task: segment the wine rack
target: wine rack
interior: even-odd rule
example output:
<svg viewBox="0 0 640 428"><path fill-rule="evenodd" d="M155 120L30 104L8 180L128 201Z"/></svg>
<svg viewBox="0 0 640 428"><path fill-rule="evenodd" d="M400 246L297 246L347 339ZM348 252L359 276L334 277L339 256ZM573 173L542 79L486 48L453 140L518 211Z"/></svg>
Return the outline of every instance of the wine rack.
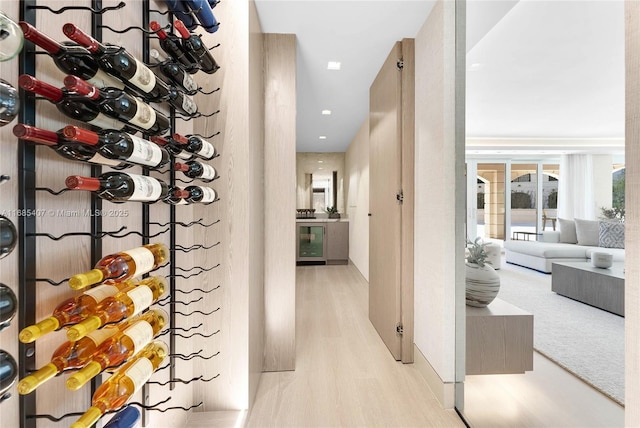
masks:
<svg viewBox="0 0 640 428"><path fill-rule="evenodd" d="M221 263L210 263L190 268L179 267L178 255L215 248L221 243L208 244L195 240L191 243L178 240L177 231L183 228L202 228L217 227L219 220L180 222L177 205L162 205L166 210L150 204L141 204L131 210L132 214L119 228L112 224L105 224L102 215L90 215L88 231L60 232L56 230L40 230L37 216L18 216L17 223L20 239L18 263L19 281L19 327L23 328L38 321L37 307L45 304L51 306L56 302L39 302L39 288L63 285L68 278L49 278L38 273L42 255L39 246L44 240L55 242L71 239L83 239L89 242L89 263L92 267L105 253L105 240L140 238L142 244L148 244L155 239L167 239L170 252L169 262L161 268L167 271L166 277L169 283L168 298L160 304L169 310L170 326L156 338L162 338L168 335L169 353L168 363L160 368L158 372L168 371L168 381L151 380L148 385L166 388L168 397L177 384L189 384L193 382L212 382L221 375L180 378L176 370L182 361L214 359L221 351L202 351L184 354L177 351L177 339L210 338L218 334L219 329L209 334L202 333L202 323L185 329L183 320L196 315L200 320L214 315L222 309L217 306L204 311L188 310L188 306L200 301L201 297L188 298L193 293L203 296L216 292L220 286L209 289L185 286L189 279L219 268ZM55 9L37 4L36 0L20 0L20 20L36 25L36 12L49 13L56 19L69 11L91 15L91 35L99 41L103 40L103 30L118 34L134 34L140 29L141 61L149 65L149 51L153 32L148 31L150 18L172 21L172 15L151 9L150 0L104 7L102 0L92 0L89 6L72 5ZM38 212L48 207L40 203L39 195L46 191L51 197L64 197L64 191L38 184L38 164L41 160L35 146L21 141L18 152L18 209L24 212ZM19 397L20 428L35 428L39 420L56 421L63 427L72 421L67 418L82 414L77 412L52 414L51 410L37 408L36 392ZM202 403L196 403L190 406L170 405L169 398L150 404L150 386L144 385L140 399L131 403L141 409L143 427L148 425L148 411L191 410ZM125 8L141 7L141 25L118 29L103 23L103 16ZM18 345L19 379L36 369L36 342ZM23 102L18 122L37 126L39 117L38 105L41 101L22 90L20 95ZM36 65L37 51L25 47L19 57L19 73L38 77L40 68ZM167 106L172 132L176 130L177 121L188 122L193 119L211 117L220 111L202 112L190 117L176 111L175 107ZM91 195L88 208L92 213L103 212L111 206L95 195ZM161 174L168 175L169 184L197 182L176 177L172 157L171 168ZM90 165L91 177L98 177L104 170L100 165ZM141 168L142 175L159 174L146 168ZM100 379L92 381L91 395L100 383ZM198 94L209 95L221 90L204 91L200 88ZM216 137L221 132L213 132L208 138ZM71 253L63 253L59 257L68 257ZM119 205L126 210L131 204ZM197 235L193 231L186 236Z"/></svg>

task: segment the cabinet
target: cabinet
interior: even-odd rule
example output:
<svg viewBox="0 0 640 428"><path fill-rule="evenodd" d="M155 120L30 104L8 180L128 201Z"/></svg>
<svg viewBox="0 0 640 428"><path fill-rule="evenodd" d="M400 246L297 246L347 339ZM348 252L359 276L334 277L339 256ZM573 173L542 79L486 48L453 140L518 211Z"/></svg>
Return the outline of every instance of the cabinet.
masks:
<svg viewBox="0 0 640 428"><path fill-rule="evenodd" d="M330 222L332 221L326 223L327 227L327 264L347 264L349 257L349 223L344 221L338 222Z"/></svg>
<svg viewBox="0 0 640 428"><path fill-rule="evenodd" d="M303 264L307 263L316 264L347 264L349 257L349 225L348 221L324 220L317 220L313 221L298 221L296 237L297 241L296 246L297 249L296 260L298 264Z"/></svg>

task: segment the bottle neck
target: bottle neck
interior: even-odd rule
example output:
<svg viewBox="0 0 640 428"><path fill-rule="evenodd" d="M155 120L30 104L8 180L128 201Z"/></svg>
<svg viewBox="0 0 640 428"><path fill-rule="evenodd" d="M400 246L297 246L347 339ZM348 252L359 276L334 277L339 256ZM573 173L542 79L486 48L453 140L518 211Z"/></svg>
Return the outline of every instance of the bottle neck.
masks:
<svg viewBox="0 0 640 428"><path fill-rule="evenodd" d="M76 92L89 98L95 100L99 101L105 98L101 90L87 82L76 76L69 75L64 78L64 84L67 89Z"/></svg>
<svg viewBox="0 0 640 428"><path fill-rule="evenodd" d="M62 90L44 82L37 79L29 75L24 74L19 77L19 86L24 89L44 97L55 103L61 101L63 98L63 92Z"/></svg>
<svg viewBox="0 0 640 428"><path fill-rule="evenodd" d="M101 188L102 184L101 180L97 178L89 177L85 177L77 175L67 177L65 181L66 186L70 189L75 190L97 191Z"/></svg>
<svg viewBox="0 0 640 428"><path fill-rule="evenodd" d="M63 33L70 39L87 48L90 52L98 54L102 54L106 51L106 47L86 33L81 30L72 23L68 23L63 26Z"/></svg>
<svg viewBox="0 0 640 428"><path fill-rule="evenodd" d="M21 124L16 124L13 129L13 134L17 137L24 140L31 141L46 145L53 146L57 145L59 141L59 137L57 133L43 129L27 125Z"/></svg>
<svg viewBox="0 0 640 428"><path fill-rule="evenodd" d="M174 23L174 26L181 36L185 39L190 39L191 35L189 31L181 20L176 19Z"/></svg>
<svg viewBox="0 0 640 428"><path fill-rule="evenodd" d="M69 139L69 140L81 142L90 145L94 146L101 142L101 139L99 134L95 132L88 130L83 129L76 126L70 126L72 125L64 127L62 132L65 138Z"/></svg>
<svg viewBox="0 0 640 428"><path fill-rule="evenodd" d="M51 54L57 54L67 49L58 42L52 39L39 31L31 25L23 21L19 21L19 25L23 32L25 38L31 41L45 50Z"/></svg>
<svg viewBox="0 0 640 428"><path fill-rule="evenodd" d="M190 168L189 165L180 162L176 162L174 165L175 170L184 172L189 171Z"/></svg>
<svg viewBox="0 0 640 428"><path fill-rule="evenodd" d="M166 40L168 37L167 33L165 32L157 21L151 21L149 24L151 30L155 32L160 39L161 40Z"/></svg>

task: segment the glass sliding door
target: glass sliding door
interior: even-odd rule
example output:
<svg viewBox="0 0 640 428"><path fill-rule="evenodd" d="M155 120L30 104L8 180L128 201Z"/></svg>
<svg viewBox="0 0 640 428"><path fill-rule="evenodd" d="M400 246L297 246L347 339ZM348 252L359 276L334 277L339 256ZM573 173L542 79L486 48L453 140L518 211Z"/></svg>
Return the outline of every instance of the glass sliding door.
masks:
<svg viewBox="0 0 640 428"><path fill-rule="evenodd" d="M503 163L477 163L477 196L476 200L477 214L477 235L486 241L492 239L501 240L505 240L505 179L506 165Z"/></svg>
<svg viewBox="0 0 640 428"><path fill-rule="evenodd" d="M511 215L510 230L511 234L510 238L515 239L535 240L537 232L537 216L538 196L539 192L538 185L538 163L518 164L512 162L510 174L510 201Z"/></svg>

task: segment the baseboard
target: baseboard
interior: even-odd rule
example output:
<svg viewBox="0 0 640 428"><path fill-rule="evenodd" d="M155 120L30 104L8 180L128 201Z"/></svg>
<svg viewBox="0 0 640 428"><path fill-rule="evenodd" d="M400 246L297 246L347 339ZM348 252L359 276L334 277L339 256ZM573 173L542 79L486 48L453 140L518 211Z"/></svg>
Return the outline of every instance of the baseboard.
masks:
<svg viewBox="0 0 640 428"><path fill-rule="evenodd" d="M455 406L455 383L447 382L443 381L422 353L418 347L414 344L414 364L425 380L439 402L444 409L453 409Z"/></svg>

